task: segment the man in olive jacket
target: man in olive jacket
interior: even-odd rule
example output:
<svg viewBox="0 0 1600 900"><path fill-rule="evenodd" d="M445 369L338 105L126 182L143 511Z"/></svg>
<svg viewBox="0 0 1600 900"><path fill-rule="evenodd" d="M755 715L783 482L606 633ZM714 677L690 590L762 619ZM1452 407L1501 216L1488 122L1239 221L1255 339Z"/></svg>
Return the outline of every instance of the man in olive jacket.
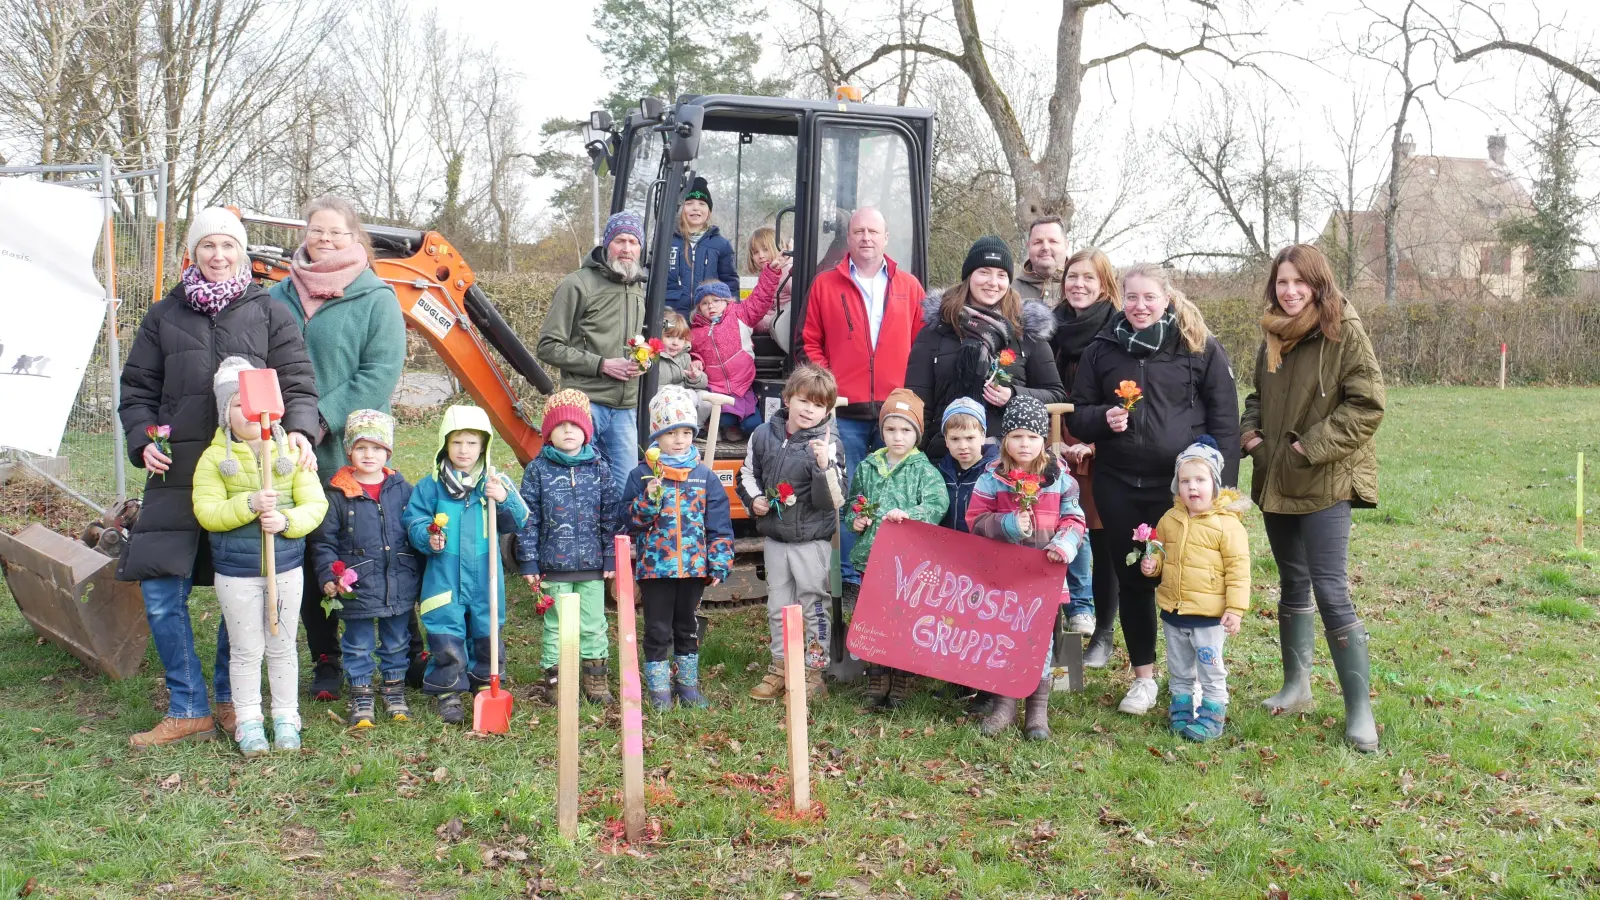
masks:
<svg viewBox="0 0 1600 900"><path fill-rule="evenodd" d="M560 370L562 387L580 390L590 398L595 444L622 488L638 462L637 406L641 371L635 361L626 357L627 340L644 332L645 297L640 259L643 237L642 219L635 213L623 211L609 217L599 246L594 248L577 271L567 276L557 287L542 326L535 354L540 361Z"/></svg>

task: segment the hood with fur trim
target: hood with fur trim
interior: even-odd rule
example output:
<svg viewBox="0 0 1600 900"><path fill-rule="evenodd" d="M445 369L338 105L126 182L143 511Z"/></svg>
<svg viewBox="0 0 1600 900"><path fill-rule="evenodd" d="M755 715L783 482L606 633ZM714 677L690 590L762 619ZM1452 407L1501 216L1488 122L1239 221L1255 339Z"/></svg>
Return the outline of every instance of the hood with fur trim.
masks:
<svg viewBox="0 0 1600 900"><path fill-rule="evenodd" d="M1047 342L1054 333L1056 326L1054 314L1050 308L1039 300L1024 300L1022 310L1023 336ZM940 306L942 302L942 290L936 290L924 296L922 303L924 327L942 327L947 330L954 330L940 318Z"/></svg>

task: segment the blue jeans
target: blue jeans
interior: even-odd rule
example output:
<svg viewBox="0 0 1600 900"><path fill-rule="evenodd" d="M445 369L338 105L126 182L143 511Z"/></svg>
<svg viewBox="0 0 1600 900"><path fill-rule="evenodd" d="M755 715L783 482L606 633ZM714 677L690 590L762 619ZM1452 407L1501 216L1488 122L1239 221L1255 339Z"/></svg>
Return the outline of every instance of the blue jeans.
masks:
<svg viewBox="0 0 1600 900"><path fill-rule="evenodd" d="M1067 586L1072 601L1067 612L1068 617L1078 615L1095 615L1095 608L1092 579L1092 555L1087 535L1076 556L1069 565L1067 576Z"/></svg>
<svg viewBox="0 0 1600 900"><path fill-rule="evenodd" d="M591 405L591 416L594 427L594 440L597 450L606 460L614 479L622 490L626 490L629 477L639 462L639 454L636 412L635 408L614 408L595 403Z"/></svg>
<svg viewBox="0 0 1600 900"><path fill-rule="evenodd" d="M188 607L192 578L170 576L143 580L141 586L149 626L164 669L169 696L168 716L174 718L201 718L212 714L201 663L196 648ZM233 702L228 672L229 646L225 624L219 616L213 683L217 702Z"/></svg>
<svg viewBox="0 0 1600 900"><path fill-rule="evenodd" d="M855 468L870 452L883 446L876 422L867 420L836 418L837 432L844 448L846 475L853 481ZM850 562L850 556L857 534L848 527L842 527L840 534L841 577L843 582L860 585L861 575L855 571ZM845 497L846 507L853 501L853 494Z"/></svg>
<svg viewBox="0 0 1600 900"><path fill-rule="evenodd" d="M373 659L375 651L380 659L382 680L392 681L405 679L409 663L409 613L380 618L352 618L343 620L344 628L341 643L344 671L351 686L366 686L371 684L375 670Z"/></svg>

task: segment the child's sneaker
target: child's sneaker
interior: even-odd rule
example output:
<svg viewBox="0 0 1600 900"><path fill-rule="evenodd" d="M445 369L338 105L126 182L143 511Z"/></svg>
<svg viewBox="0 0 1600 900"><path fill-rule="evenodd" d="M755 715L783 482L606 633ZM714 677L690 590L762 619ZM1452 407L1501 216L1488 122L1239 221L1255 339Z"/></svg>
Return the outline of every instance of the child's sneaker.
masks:
<svg viewBox="0 0 1600 900"><path fill-rule="evenodd" d="M374 728L375 712L374 690L371 685L352 685L350 689L349 714L348 724L352 727L359 728Z"/></svg>
<svg viewBox="0 0 1600 900"><path fill-rule="evenodd" d="M1182 735L1189 724L1193 722L1195 717L1195 705L1192 695L1173 695L1169 707L1169 721L1171 731L1176 735Z"/></svg>
<svg viewBox="0 0 1600 900"><path fill-rule="evenodd" d="M609 706L615 701L609 689L608 661L604 659L582 660L580 682L583 698L589 702L603 706Z"/></svg>
<svg viewBox="0 0 1600 900"><path fill-rule="evenodd" d="M531 696L535 701L552 706L559 705L559 666L553 666L543 670L543 678L533 689Z"/></svg>
<svg viewBox="0 0 1600 900"><path fill-rule="evenodd" d="M1219 737L1223 732L1226 716L1226 706L1210 700L1203 700L1193 720L1183 732L1183 737L1196 742L1205 742Z"/></svg>
<svg viewBox="0 0 1600 900"><path fill-rule="evenodd" d="M285 751L296 751L301 749L302 745L299 725L290 718L274 718L274 742L276 750Z"/></svg>
<svg viewBox="0 0 1600 900"><path fill-rule="evenodd" d="M247 758L252 758L262 756L268 753L270 749L265 733L263 722L259 719L239 724L236 734L237 741L241 754Z"/></svg>
<svg viewBox="0 0 1600 900"><path fill-rule="evenodd" d="M387 712L394 722L405 722L409 720L410 711L406 696L406 684L403 679L385 680L381 688L380 694Z"/></svg>
<svg viewBox="0 0 1600 900"><path fill-rule="evenodd" d="M1119 705L1119 710L1130 715L1144 715L1154 706L1158 693L1158 688L1154 678L1136 678L1125 697Z"/></svg>
<svg viewBox="0 0 1600 900"><path fill-rule="evenodd" d="M1094 614L1082 613L1068 617L1068 632L1090 635L1096 630L1096 618Z"/></svg>
<svg viewBox="0 0 1600 900"><path fill-rule="evenodd" d="M442 721L452 725L461 724L465 719L464 707L461 694L456 693L450 693L436 697L436 703L437 713Z"/></svg>
<svg viewBox="0 0 1600 900"><path fill-rule="evenodd" d="M749 696L753 699L763 701L771 701L780 699L785 696L785 684L786 678L781 662L775 660L769 667L767 672L762 681L749 692Z"/></svg>

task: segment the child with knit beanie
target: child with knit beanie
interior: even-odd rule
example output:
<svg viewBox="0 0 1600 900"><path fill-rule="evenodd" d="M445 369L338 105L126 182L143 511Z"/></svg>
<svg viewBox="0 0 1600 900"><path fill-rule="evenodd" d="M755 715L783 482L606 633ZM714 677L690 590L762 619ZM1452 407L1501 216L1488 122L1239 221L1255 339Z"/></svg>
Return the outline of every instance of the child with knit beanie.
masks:
<svg viewBox="0 0 1600 900"><path fill-rule="evenodd" d="M1050 415L1040 399L1018 394L1007 404L1001 423L1002 438L999 458L989 465L974 488L966 516L971 532L978 535L1043 550L1050 561L1069 564L1087 545L1086 521L1078 502L1079 490L1076 481L1044 450ZM1052 653L1047 653L1038 686L1025 702L1024 736L1029 740L1048 740L1048 703L1052 685L1050 662ZM1008 697L992 696L980 727L983 734L993 736L1010 726L1016 719L1016 702ZM1059 602L1070 603L1069 576L1064 578ZM1057 612L1047 609L1052 622ZM1034 499L1023 501L1030 491Z"/></svg>
<svg viewBox="0 0 1600 900"><path fill-rule="evenodd" d="M525 468L519 493L530 511L527 522L517 536L516 553L520 572L538 599L536 609L544 612L540 666L544 672L541 699L551 704L557 703L559 650L559 610L551 598L567 592L579 594L581 685L584 698L599 705L610 705L608 632L604 606L605 581L616 576L613 539L617 531L617 514L621 491L606 462L592 444L594 431L589 398L578 390L564 389L547 398L542 424L543 448Z"/></svg>
<svg viewBox="0 0 1600 900"><path fill-rule="evenodd" d="M301 745L298 706L298 659L296 641L302 590L306 538L322 521L328 505L315 472L296 465L296 456L276 426L272 434L262 435L259 421L246 420L239 401L239 373L254 368L247 359L231 356L222 361L212 381L220 427L195 469L192 491L193 514L209 535L216 594L227 626L231 654L228 667L236 719L235 737L244 756L253 757L268 753L261 694L261 663L266 657L271 691L275 743L278 750L297 750ZM275 582L278 625L276 635L269 632L263 534L274 535ZM268 451L276 487L265 490L259 462L263 451Z"/></svg>
<svg viewBox="0 0 1600 900"><path fill-rule="evenodd" d="M330 478L329 513L311 539L311 553L324 609L344 622L341 644L343 672L351 687L348 724L358 728L372 728L376 720L376 696L380 695L391 720L404 723L410 717L405 680L410 661L410 618L419 598L423 561L408 542L404 514L413 490L402 474L388 467L394 444L394 418L378 409L358 409L347 415L344 432L348 463Z"/></svg>
<svg viewBox="0 0 1600 900"><path fill-rule="evenodd" d="M695 304L691 327L692 357L702 363L709 391L733 397L735 402L723 409L719 426L728 441L737 441L760 424L753 384L756 376L753 342L754 327L771 307L774 296L754 297L741 302L728 285L716 280L708 280L694 290Z"/></svg>
<svg viewBox="0 0 1600 900"><path fill-rule="evenodd" d="M1224 637L1236 634L1249 607L1250 567L1248 536L1241 517L1251 504L1235 490L1221 488L1224 460L1213 437L1205 434L1178 455L1172 487L1174 503L1155 527L1160 550L1145 552L1140 568L1144 575L1161 579L1156 595L1166 641L1170 696L1169 717L1173 732L1195 742L1209 741L1221 735L1225 724L1228 693L1223 655Z"/></svg>
<svg viewBox="0 0 1600 900"><path fill-rule="evenodd" d="M853 510L852 530L858 533L851 555L851 562L858 572L866 572L871 549L882 523L913 520L937 525L950 505L943 478L918 447L923 437L923 402L910 389L900 388L889 393L879 410L880 431L884 446L865 457L854 471L847 501L853 508L859 500L876 514ZM881 666L869 666L868 702L881 709L898 709L910 695L915 675Z"/></svg>
<svg viewBox="0 0 1600 900"><path fill-rule="evenodd" d="M730 574L734 551L729 499L717 476L702 461L693 442L698 430L694 395L676 386L660 389L650 403L651 444L644 461L628 475L622 501L623 526L632 534L636 549L636 574L645 616L644 675L650 703L657 711L671 708L675 699L686 707L703 708L709 704L700 691L697 610L704 588L722 583Z"/></svg>

